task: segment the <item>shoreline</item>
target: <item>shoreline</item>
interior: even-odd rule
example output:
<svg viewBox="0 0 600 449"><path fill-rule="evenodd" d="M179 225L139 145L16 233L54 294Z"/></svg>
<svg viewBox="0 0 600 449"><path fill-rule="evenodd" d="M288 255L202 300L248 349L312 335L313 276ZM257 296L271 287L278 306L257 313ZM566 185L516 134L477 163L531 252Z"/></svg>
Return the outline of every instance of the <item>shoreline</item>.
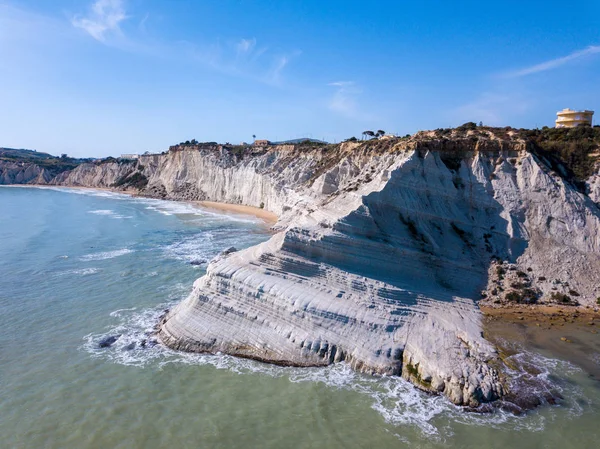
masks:
<svg viewBox="0 0 600 449"><path fill-rule="evenodd" d="M120 193L135 196L131 191L122 191L104 187L95 187L75 186L53 185L27 184L2 184L0 187L17 188L27 188L50 189L67 189L88 190L103 191L115 193Z"/></svg>
<svg viewBox="0 0 600 449"><path fill-rule="evenodd" d="M100 191L122 194L140 198L148 198L160 200L186 203L199 208L222 212L225 215L242 215L251 216L261 219L264 223L270 227L276 224L279 219L278 215L274 213L257 207L244 205L210 201L184 200L180 200L165 198L158 198L141 195L136 190L119 190L103 187L72 186L60 185L17 184L5 184L0 187L21 188L41 188L74 189Z"/></svg>
<svg viewBox="0 0 600 449"><path fill-rule="evenodd" d="M274 213L257 207L244 205L209 201L189 201L193 204L203 208L217 210L223 212L247 215L251 215L261 219L272 227L278 220L280 218Z"/></svg>
<svg viewBox="0 0 600 449"><path fill-rule="evenodd" d="M564 310L566 306L538 306L531 308L524 307L518 308L514 307L509 310L485 307L481 308L483 313L482 328L485 338L497 347L499 352L509 356L518 352L519 345L524 349L544 354L548 357L562 359L578 367L591 378L600 382L600 364L598 358L600 351L600 313L591 309L570 307L574 310Z"/></svg>

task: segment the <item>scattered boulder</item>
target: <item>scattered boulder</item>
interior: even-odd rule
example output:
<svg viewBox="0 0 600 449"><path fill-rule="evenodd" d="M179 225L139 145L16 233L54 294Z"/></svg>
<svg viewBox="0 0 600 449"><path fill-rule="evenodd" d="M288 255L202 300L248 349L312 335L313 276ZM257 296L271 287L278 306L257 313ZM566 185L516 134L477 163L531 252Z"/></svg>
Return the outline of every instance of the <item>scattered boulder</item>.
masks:
<svg viewBox="0 0 600 449"><path fill-rule="evenodd" d="M225 256L238 251L234 246L230 247L220 253L220 256Z"/></svg>

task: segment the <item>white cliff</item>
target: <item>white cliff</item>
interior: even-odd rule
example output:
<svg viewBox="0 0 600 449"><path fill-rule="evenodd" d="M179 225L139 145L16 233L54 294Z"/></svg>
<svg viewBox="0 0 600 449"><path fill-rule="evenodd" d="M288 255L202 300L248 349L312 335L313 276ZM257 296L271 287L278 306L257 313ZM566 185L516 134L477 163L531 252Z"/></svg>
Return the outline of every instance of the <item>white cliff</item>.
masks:
<svg viewBox="0 0 600 449"><path fill-rule="evenodd" d="M209 266L207 275L198 280L190 297L169 313L161 323L160 337L167 345L184 350L227 353L275 363L295 365L321 365L344 360L363 372L404 375L423 389L446 394L454 403L474 405L501 397L505 391L499 375L488 363L496 358L495 350L481 337L480 315L474 300L488 283L488 270L494 257L527 268L539 277L563 276L578 290L580 303L591 304L595 300L598 277L598 209L589 199L538 162L521 141L509 146L474 145L456 155L437 143L412 142L380 153L351 148L342 149L338 159L314 181L304 181L311 164L299 155L294 161L296 178L291 177L289 164L271 175L264 155L243 168L239 179L234 173L220 174L232 191L215 182L210 190L201 190L211 199L264 204L282 215L279 234L263 245L217 259ZM271 153L271 166L282 156ZM577 264L585 264L587 270L577 270Z"/></svg>
<svg viewBox="0 0 600 449"><path fill-rule="evenodd" d="M423 389L448 396L454 403L474 406L500 398L507 392L495 349L481 336L481 316L476 302L484 289L489 300L505 301L512 290L521 288L520 299L535 291L535 302L553 301L556 291L576 291L579 304L592 305L600 294L600 212L594 198L582 193L531 152L524 140L470 137L442 139L423 134L411 138L364 144L350 143L320 147L279 146L235 152L220 146L172 151L162 155L141 156L137 163L84 164L49 181L54 184L99 187L139 188L140 194L163 198L218 201L262 207L279 215L275 236L259 246L220 256L211 262L204 277L197 280L189 297L170 311L160 322L159 337L165 344L181 350L226 353L283 365L316 366L345 361L359 371L404 376ZM494 274L501 263L528 277L521 287L507 287Z"/></svg>
<svg viewBox="0 0 600 449"><path fill-rule="evenodd" d="M61 173L47 183L53 185L64 185L80 187L112 188L122 180L126 179L129 174L136 173L137 169L137 164L132 162L116 162L96 163L84 163L78 166L74 170Z"/></svg>

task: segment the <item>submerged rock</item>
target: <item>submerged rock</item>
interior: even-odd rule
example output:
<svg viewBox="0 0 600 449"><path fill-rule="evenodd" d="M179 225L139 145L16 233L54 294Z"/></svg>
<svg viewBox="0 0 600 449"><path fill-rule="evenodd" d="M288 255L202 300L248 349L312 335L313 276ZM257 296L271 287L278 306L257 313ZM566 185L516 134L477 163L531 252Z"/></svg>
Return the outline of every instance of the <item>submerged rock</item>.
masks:
<svg viewBox="0 0 600 449"><path fill-rule="evenodd" d="M108 336L100 340L99 344L98 344L100 348L106 348L111 346L118 340L121 335L122 334L117 334L119 335Z"/></svg>
<svg viewBox="0 0 600 449"><path fill-rule="evenodd" d="M220 256L225 256L233 253L238 251L234 246L230 247L220 253Z"/></svg>

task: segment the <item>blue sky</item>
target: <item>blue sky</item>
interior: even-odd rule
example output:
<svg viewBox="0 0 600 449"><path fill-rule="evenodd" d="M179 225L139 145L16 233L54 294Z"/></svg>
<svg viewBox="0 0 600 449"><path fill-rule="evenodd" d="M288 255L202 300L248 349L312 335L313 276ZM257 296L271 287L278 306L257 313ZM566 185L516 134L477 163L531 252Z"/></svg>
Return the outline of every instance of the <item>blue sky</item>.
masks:
<svg viewBox="0 0 600 449"><path fill-rule="evenodd" d="M186 139L239 143L256 137L279 140L308 136L335 142L370 129L402 134L475 121L498 126L533 127L553 124L556 111L565 107L600 110L600 1L582 0L568 4L553 1L451 2L358 1L136 0L0 0L0 146L24 148L76 156L105 156L131 152L162 151L172 144Z"/></svg>

